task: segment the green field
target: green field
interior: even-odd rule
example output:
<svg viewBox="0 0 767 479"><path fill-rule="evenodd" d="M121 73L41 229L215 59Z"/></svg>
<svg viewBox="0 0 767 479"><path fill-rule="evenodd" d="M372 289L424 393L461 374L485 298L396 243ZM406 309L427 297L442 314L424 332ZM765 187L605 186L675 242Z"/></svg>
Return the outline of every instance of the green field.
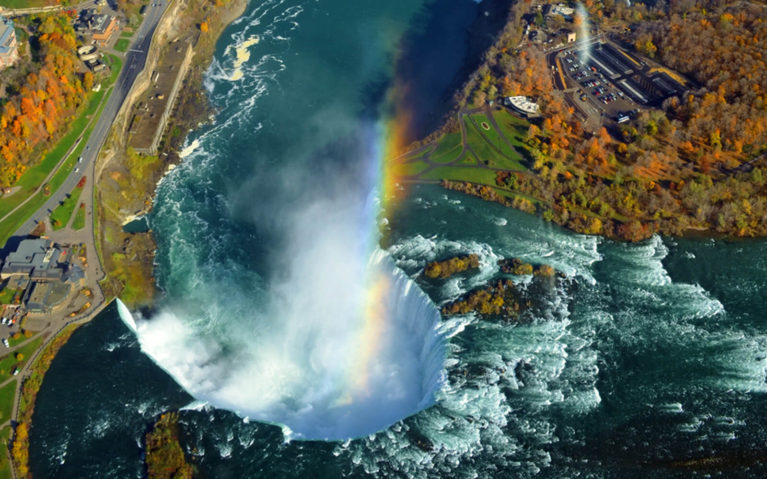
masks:
<svg viewBox="0 0 767 479"><path fill-rule="evenodd" d="M501 167L518 170L526 169L521 163L522 159L518 153L513 149L509 145L492 125L488 119L484 114L471 115L471 122L473 127L483 136L483 140L491 145L496 151L501 153L505 158L501 163ZM481 126L483 122L490 126L490 130L486 130ZM513 140L509 137L509 142L513 144ZM506 133L507 137L512 136Z"/></svg>
<svg viewBox="0 0 767 479"><path fill-rule="evenodd" d="M82 192L82 188L75 187L65 200L61 202L57 208L53 210L50 216L50 220L53 228L55 230L61 229L67 225L79 201L80 196Z"/></svg>
<svg viewBox="0 0 767 479"><path fill-rule="evenodd" d="M85 208L78 207L75 217L72 224L72 230L79 230L85 228L86 212Z"/></svg>
<svg viewBox="0 0 767 479"><path fill-rule="evenodd" d="M3 381L8 378L12 377L12 372L15 366L21 367L31 356L40 345L42 341L42 336L38 336L15 352L0 358L0 381ZM20 343L29 339L22 336L22 338L15 340L8 340L12 348L15 343ZM23 359L19 361L15 357L16 353L20 353L23 355ZM5 348L1 344L0 348Z"/></svg>
<svg viewBox="0 0 767 479"><path fill-rule="evenodd" d="M414 176L419 174L426 170L430 166L426 162L417 161L404 164L399 168L398 173L404 176Z"/></svg>
<svg viewBox="0 0 767 479"><path fill-rule="evenodd" d="M477 166L446 166L433 169L421 176L422 179L440 180L444 179L458 181L464 181L491 186L495 185L496 171Z"/></svg>
<svg viewBox="0 0 767 479"><path fill-rule="evenodd" d="M123 52L127 51L128 48L130 44L130 39L124 38L120 38L114 43L114 48L116 51Z"/></svg>
<svg viewBox="0 0 767 479"><path fill-rule="evenodd" d="M422 152L407 158L400 170L401 174L425 180L443 180L466 181L491 186L508 196L513 193L507 190L497 188L495 182L497 170L526 171L525 159L520 156L526 154L527 146L524 142L529 126L527 122L502 110L493 113L493 117L508 142L501 135L486 115L481 113L461 117L464 123L466 147L465 156L461 161L457 161L463 149L461 132L448 133L438 139L430 153L426 154ZM429 169L429 163L421 160L426 157L433 167ZM483 122L489 129L482 128Z"/></svg>
<svg viewBox="0 0 767 479"><path fill-rule="evenodd" d="M4 288L0 292L0 304L11 304L13 299L16 294L21 291Z"/></svg>
<svg viewBox="0 0 767 479"><path fill-rule="evenodd" d="M437 147L431 156L431 161L438 163L449 163L457 159L462 150L461 143L461 134L457 132L448 134L441 138Z"/></svg>
<svg viewBox="0 0 767 479"><path fill-rule="evenodd" d="M504 110L493 112L493 116L497 123L500 130L518 151L522 152L526 152L528 147L525 142L527 135L528 128L530 127L530 123L525 120L515 116Z"/></svg>
<svg viewBox="0 0 767 479"><path fill-rule="evenodd" d="M54 4L56 4L45 0L0 0L0 6L7 8L14 9L38 7Z"/></svg>
<svg viewBox="0 0 767 479"><path fill-rule="evenodd" d="M11 471L11 467L8 456L4 451L0 456L0 479L10 479L13 477ZM8 445L10 440L12 431L10 426L0 429L0 443L5 447Z"/></svg>
<svg viewBox="0 0 767 479"><path fill-rule="evenodd" d="M8 384L0 388L0 423L4 422L10 419L12 413L13 401L15 394L15 390L17 385L17 381L13 381Z"/></svg>

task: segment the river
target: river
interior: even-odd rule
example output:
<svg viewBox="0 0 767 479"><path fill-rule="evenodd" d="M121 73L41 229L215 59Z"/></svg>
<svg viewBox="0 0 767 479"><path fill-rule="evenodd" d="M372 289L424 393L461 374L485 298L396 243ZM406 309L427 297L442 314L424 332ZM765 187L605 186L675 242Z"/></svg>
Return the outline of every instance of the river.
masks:
<svg viewBox="0 0 767 479"><path fill-rule="evenodd" d="M180 408L182 443L206 477L418 477L690 477L691 460L707 459L699 474L764 476L767 351L767 242L653 238L635 246L574 234L530 215L430 185L413 186L385 220L377 216L382 181L378 168L389 130L384 118L389 87L405 84L416 115L408 135L416 137L437 126L454 89L472 67L473 54L500 26L497 3L458 0L373 2L267 0L255 3L222 36L204 84L218 112L213 123L189 134L186 160L161 182L149 221L158 243L156 274L163 297L154 316L124 323L114 306L75 333L53 362L39 395L31 429L30 469L36 477L143 477L142 436L160 412ZM512 257L557 268L567 278L538 293L541 306L517 323L481 320L472 316L439 319L435 308L500 275L497 260ZM418 274L428 261L470 252L480 256L479 272L438 283L421 282ZM363 306L378 283L365 282L372 269L385 286L370 313ZM376 235L379 228L389 232L382 243Z"/></svg>

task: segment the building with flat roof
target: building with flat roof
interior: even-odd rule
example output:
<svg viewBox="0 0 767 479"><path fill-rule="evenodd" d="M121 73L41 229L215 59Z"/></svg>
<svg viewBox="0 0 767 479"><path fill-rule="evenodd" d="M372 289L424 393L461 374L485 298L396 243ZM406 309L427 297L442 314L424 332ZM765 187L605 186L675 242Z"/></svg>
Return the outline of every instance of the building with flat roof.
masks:
<svg viewBox="0 0 767 479"><path fill-rule="evenodd" d="M19 59L16 36L13 21L9 18L0 16L0 68L6 68L14 64Z"/></svg>
<svg viewBox="0 0 767 479"><path fill-rule="evenodd" d="M9 281L6 287L25 290L22 300L30 313L48 313L60 306L65 304L73 289L85 285L85 273L80 266L70 263L72 253L68 247L56 244L45 238L21 240L17 249L6 257L0 270L0 279Z"/></svg>
<svg viewBox="0 0 767 479"><path fill-rule="evenodd" d="M560 3L552 7L549 14L552 15L558 15L563 17L567 21L573 21L575 12L574 8L565 5Z"/></svg>
<svg viewBox="0 0 767 479"><path fill-rule="evenodd" d="M540 110L540 106L528 97L524 96L511 96L504 99L504 103L512 108L516 111L528 117L534 117L538 116Z"/></svg>
<svg viewBox="0 0 767 479"><path fill-rule="evenodd" d="M54 276L57 274L46 270L59 268L58 261L61 255L61 250L55 247L51 241L43 238L37 239L29 239L21 241L16 251L9 254L3 263L3 267L0 271L0 279L5 279L15 276L26 276L31 277L35 275L42 277Z"/></svg>
<svg viewBox="0 0 767 479"><path fill-rule="evenodd" d="M97 42L100 45L105 45L109 40L113 34L118 28L118 23L116 18L109 16L105 21L99 24L98 28L94 30L93 36L93 40Z"/></svg>

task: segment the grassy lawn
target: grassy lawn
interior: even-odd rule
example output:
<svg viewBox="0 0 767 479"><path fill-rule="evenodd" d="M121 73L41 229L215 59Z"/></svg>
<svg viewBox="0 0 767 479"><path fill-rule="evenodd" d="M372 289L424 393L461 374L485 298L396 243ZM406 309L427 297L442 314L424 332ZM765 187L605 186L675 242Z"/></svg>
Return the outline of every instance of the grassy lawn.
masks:
<svg viewBox="0 0 767 479"><path fill-rule="evenodd" d="M114 45L114 49L120 52L124 52L128 49L130 42L130 40L126 38L119 38Z"/></svg>
<svg viewBox="0 0 767 479"><path fill-rule="evenodd" d="M438 163L448 163L455 160L461 152L461 134L457 132L455 133L447 134L441 138L439 144L431 156L431 161Z"/></svg>
<svg viewBox="0 0 767 479"><path fill-rule="evenodd" d="M441 180L443 179L459 181L465 181L492 186L495 186L495 179L496 175L495 171L480 167L452 166L446 166L433 169L425 173L421 178L424 179Z"/></svg>
<svg viewBox="0 0 767 479"><path fill-rule="evenodd" d="M485 140L490 143L505 156L512 161L507 161L509 169L525 169L521 163L522 159L517 152L513 150L492 125L484 114L477 114L471 116L476 128L483 136ZM487 131L481 126L483 122L491 127ZM509 138L509 142L513 142L513 138Z"/></svg>
<svg viewBox="0 0 767 479"><path fill-rule="evenodd" d="M492 146L482 135L467 117L464 119L467 133L467 143L476 154L480 162L488 166L499 168L510 168L509 162L502 154L495 150Z"/></svg>
<svg viewBox="0 0 767 479"><path fill-rule="evenodd" d="M49 2L45 0L0 0L0 6L13 9L25 8L38 7L44 6L55 3Z"/></svg>
<svg viewBox="0 0 767 479"><path fill-rule="evenodd" d="M21 291L4 288L0 291L0 304L11 304L15 295Z"/></svg>
<svg viewBox="0 0 767 479"><path fill-rule="evenodd" d="M57 208L53 210L50 216L51 223L55 231L66 226L74 211L76 206L78 205L79 199L82 192L82 188L75 187L65 200L61 202Z"/></svg>
<svg viewBox="0 0 767 479"><path fill-rule="evenodd" d="M134 33L134 31L129 31L125 30L121 32L120 37L121 38L132 38Z"/></svg>
<svg viewBox="0 0 767 479"><path fill-rule="evenodd" d="M17 384L18 383L14 381L0 388L0 423L10 419L12 413L13 401Z"/></svg>
<svg viewBox="0 0 767 479"><path fill-rule="evenodd" d="M398 173L404 176L414 176L426 170L430 165L426 163L421 161L416 161L401 165L398 169Z"/></svg>
<svg viewBox="0 0 767 479"><path fill-rule="evenodd" d="M0 479L11 479L12 476L10 468L11 468L7 454L4 452L0 454ZM0 432L0 442L4 447L8 445L10 440L11 434L12 432L10 427L4 427Z"/></svg>
<svg viewBox="0 0 767 479"><path fill-rule="evenodd" d="M527 121L515 116L504 110L494 111L493 115L501 131L509 140L515 148L526 151L527 147L525 140L527 136L527 132L530 125Z"/></svg>
<svg viewBox="0 0 767 479"><path fill-rule="evenodd" d="M42 342L42 336L38 336L20 349L11 354L8 354L0 359L0 381L3 381L8 378L12 377L12 372L15 366L21 367L25 361L27 361ZM23 359L17 360L15 356L18 352L23 355ZM14 342L20 342L28 339L23 337L19 340ZM9 342L13 347L14 340L10 340Z"/></svg>
<svg viewBox="0 0 767 479"><path fill-rule="evenodd" d="M72 230L79 230L85 227L86 216L86 212L85 208L78 207L75 217L72 224Z"/></svg>

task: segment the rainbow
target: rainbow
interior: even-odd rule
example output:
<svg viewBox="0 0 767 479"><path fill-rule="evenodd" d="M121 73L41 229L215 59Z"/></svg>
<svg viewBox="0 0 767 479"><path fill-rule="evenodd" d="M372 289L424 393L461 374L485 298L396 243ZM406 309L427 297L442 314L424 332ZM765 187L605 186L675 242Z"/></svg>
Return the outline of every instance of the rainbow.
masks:
<svg viewBox="0 0 767 479"><path fill-rule="evenodd" d="M385 219L405 196L406 191L399 182L401 164L398 160L406 151L411 114L404 105L405 89L397 85L389 92L389 104L394 105L394 113L376 126L370 165L374 168L373 194L377 201L369 202L367 215L369 219L364 233L367 239L367 247L365 253L369 256L364 283L360 320L362 324L357 337L358 341L349 372L351 396L364 397L367 393L371 364L379 349L380 338L390 320L387 316L386 302L392 299L390 295L391 279L388 274L377 267L375 251L379 249L381 234L379 229Z"/></svg>

